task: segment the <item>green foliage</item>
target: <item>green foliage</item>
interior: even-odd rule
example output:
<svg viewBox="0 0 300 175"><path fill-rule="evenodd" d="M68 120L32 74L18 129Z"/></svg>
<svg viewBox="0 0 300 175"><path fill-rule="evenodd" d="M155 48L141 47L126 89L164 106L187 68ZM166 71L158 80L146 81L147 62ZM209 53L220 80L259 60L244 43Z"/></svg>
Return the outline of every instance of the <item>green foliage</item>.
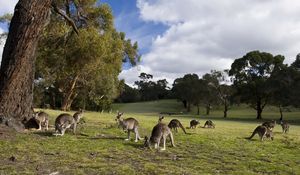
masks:
<svg viewBox="0 0 300 175"><path fill-rule="evenodd" d="M195 104L199 104L199 100L203 98L201 98L203 88L198 88L204 83L200 82L199 83L199 79L198 75L194 74L187 74L182 78L178 78L174 80L173 86L172 90L175 96L180 100L185 103L188 111L189 112L193 103Z"/></svg>
<svg viewBox="0 0 300 175"><path fill-rule="evenodd" d="M165 80L167 79L159 80L156 82L150 80L153 79L153 75L142 72L139 77L142 80L134 82L136 83L134 84L137 85L139 91L140 97L141 100L144 101L156 100L160 99L164 99L170 97L168 87L167 88L168 82Z"/></svg>
<svg viewBox="0 0 300 175"><path fill-rule="evenodd" d="M284 65L283 66L284 57L280 55L274 56L270 53L255 51L251 51L241 58L235 60L231 67L231 69L228 74L233 77L234 82L233 82L238 94L241 98L242 102L249 103L253 108L257 110L257 118L260 119L264 107L266 106L270 99L270 92L268 88L268 80L274 71L281 69Z"/></svg>
<svg viewBox="0 0 300 175"><path fill-rule="evenodd" d="M77 106L82 105L90 109L95 109L99 110L103 108L108 108L112 102L120 93L120 82L117 77L121 71L123 61L129 61L133 64L139 60L138 49L137 43L131 43L130 39L126 39L124 33L117 32L114 27L112 11L107 4L95 5L96 1L90 0L88 1L70 1L66 7L64 2L59 2L58 6L65 9L70 18L74 20L79 30L79 35L75 35L69 26L65 24L65 21L55 14L52 14L50 23L46 29L39 45L38 56L36 63L37 72L36 73L36 79L43 79L42 83L45 90L50 87L54 87L63 99L61 103L62 109L69 109L73 103ZM76 8L77 13L69 9Z"/></svg>
<svg viewBox="0 0 300 175"><path fill-rule="evenodd" d="M120 97L117 100L117 102L125 103L136 102L140 101L141 98L138 89L134 88L131 87L126 84L125 85L125 86L122 92L121 93Z"/></svg>

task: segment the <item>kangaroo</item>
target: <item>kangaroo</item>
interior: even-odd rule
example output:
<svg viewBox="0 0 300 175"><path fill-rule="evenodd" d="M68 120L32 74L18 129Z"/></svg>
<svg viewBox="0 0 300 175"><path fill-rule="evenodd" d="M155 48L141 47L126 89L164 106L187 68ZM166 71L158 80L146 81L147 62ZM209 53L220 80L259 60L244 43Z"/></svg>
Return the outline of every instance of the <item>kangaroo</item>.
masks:
<svg viewBox="0 0 300 175"><path fill-rule="evenodd" d="M175 147L173 135L170 128L165 124L163 123L158 123L157 125L153 127L150 139L146 136L145 137L144 147L146 147L151 148L151 144L154 144L155 149L159 149L160 143L162 139L163 141L163 148L160 150L166 150L166 140L169 135L171 141L171 145L174 147Z"/></svg>
<svg viewBox="0 0 300 175"><path fill-rule="evenodd" d="M183 131L186 135L187 134L183 126L180 122L180 121L176 119L172 119L169 123L168 126L170 129L174 129L177 133L178 132L177 128L180 127Z"/></svg>
<svg viewBox="0 0 300 175"><path fill-rule="evenodd" d="M274 120L270 120L272 121L267 121L262 124L262 126L264 126L268 128L269 130L273 130L276 124L276 121Z"/></svg>
<svg viewBox="0 0 300 175"><path fill-rule="evenodd" d="M129 118L123 119L122 117L123 113L119 113L118 111L118 113L115 120L119 123L119 127L120 125L126 133L127 130L128 135L127 139L124 140L128 141L130 138L130 133L132 130L135 134L135 142L139 142L137 141L142 139L141 138L138 131L138 126L139 124L137 120L133 118Z"/></svg>
<svg viewBox="0 0 300 175"><path fill-rule="evenodd" d="M215 128L215 124L210 120L207 120L204 125L203 128L207 128L205 127L210 128Z"/></svg>
<svg viewBox="0 0 300 175"><path fill-rule="evenodd" d="M164 118L164 116L159 116L158 123L161 123Z"/></svg>
<svg viewBox="0 0 300 175"><path fill-rule="evenodd" d="M280 123L282 127L283 133L285 133L289 132L289 127L290 127L289 123L285 122L287 121L282 121L281 119Z"/></svg>
<svg viewBox="0 0 300 175"><path fill-rule="evenodd" d="M272 141L273 139L273 135L272 130L268 129L266 126L260 125L253 131L252 135L248 138L246 139L252 139L257 133L259 136L261 141L264 141L262 140L266 137L267 138L271 138Z"/></svg>
<svg viewBox="0 0 300 175"><path fill-rule="evenodd" d="M36 112L32 115L34 115L34 119L39 126L38 130L42 130L42 126L47 128L45 129L48 130L49 124L49 117L47 113L40 111L41 112Z"/></svg>
<svg viewBox="0 0 300 175"><path fill-rule="evenodd" d="M190 129L195 129L196 128L198 124L199 124L201 123L197 120L191 120L190 123Z"/></svg>
<svg viewBox="0 0 300 175"><path fill-rule="evenodd" d="M82 111L78 111L80 112L76 112L72 117L70 114L65 113L61 114L56 118L55 123L55 134L53 135L58 135L63 136L65 132L67 129L72 127L73 129L73 133L76 134L76 129L77 125L82 117L83 117Z"/></svg>

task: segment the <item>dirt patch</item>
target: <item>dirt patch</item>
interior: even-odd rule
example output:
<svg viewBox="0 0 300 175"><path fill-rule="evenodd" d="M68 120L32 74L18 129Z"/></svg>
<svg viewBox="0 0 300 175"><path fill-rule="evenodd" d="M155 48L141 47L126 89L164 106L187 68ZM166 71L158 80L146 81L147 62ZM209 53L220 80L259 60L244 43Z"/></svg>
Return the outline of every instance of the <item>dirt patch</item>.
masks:
<svg viewBox="0 0 300 175"><path fill-rule="evenodd" d="M0 124L0 139L3 140L10 140L14 139L16 135L16 131L13 129L6 126L7 125Z"/></svg>

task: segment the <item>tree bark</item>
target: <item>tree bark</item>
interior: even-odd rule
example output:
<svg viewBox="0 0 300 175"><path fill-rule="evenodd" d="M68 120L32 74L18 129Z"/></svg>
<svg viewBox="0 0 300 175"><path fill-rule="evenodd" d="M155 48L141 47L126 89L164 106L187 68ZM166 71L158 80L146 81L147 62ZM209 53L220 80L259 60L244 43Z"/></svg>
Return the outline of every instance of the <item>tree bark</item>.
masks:
<svg viewBox="0 0 300 175"><path fill-rule="evenodd" d="M262 119L262 112L263 110L261 105L261 101L259 99L257 102L256 112L257 110L257 118L255 119Z"/></svg>
<svg viewBox="0 0 300 175"><path fill-rule="evenodd" d="M280 121L284 120L283 119L283 112L282 107L283 106L279 105L280 117Z"/></svg>
<svg viewBox="0 0 300 175"><path fill-rule="evenodd" d="M76 96L75 91L76 84L78 80L79 76L80 75L76 75L73 80L72 79L71 85L69 89L64 97L63 103L61 109L63 111L71 110L70 109L70 107L73 101Z"/></svg>
<svg viewBox="0 0 300 175"><path fill-rule="evenodd" d="M197 106L197 115L200 115L200 107L198 103Z"/></svg>
<svg viewBox="0 0 300 175"><path fill-rule="evenodd" d="M4 49L0 71L0 112L6 120L6 124L18 130L22 130L23 128L21 122L32 116L32 109L31 111L33 96L34 64L35 60L35 53L39 38L45 26L49 20L51 0L19 0L15 8L15 11L10 25L9 32Z"/></svg>

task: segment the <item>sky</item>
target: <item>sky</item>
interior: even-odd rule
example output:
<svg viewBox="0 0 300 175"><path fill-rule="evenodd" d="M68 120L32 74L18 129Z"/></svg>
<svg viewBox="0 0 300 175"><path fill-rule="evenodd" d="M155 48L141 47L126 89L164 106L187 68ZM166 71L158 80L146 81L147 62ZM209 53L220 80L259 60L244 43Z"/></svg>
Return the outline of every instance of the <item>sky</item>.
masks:
<svg viewBox="0 0 300 175"><path fill-rule="evenodd" d="M102 0L101 3L108 3L112 8L115 18L115 25L118 30L126 33L127 38L138 42L142 60L136 67L131 67L125 64L119 77L125 79L126 83L131 84L138 80L138 76L142 71L153 75L155 80L162 79L167 79L171 85L174 79L182 76L188 73L196 73L200 76L213 70L220 70L229 69L234 59L241 57L250 51L258 50L272 53L274 55L280 54L286 57L285 63L290 63L294 61L296 56L300 51L300 1L289 0L189 0ZM13 12L13 7L17 0L0 0L0 15L6 12ZM4 29L0 27L0 32ZM0 45L0 54L2 48Z"/></svg>

